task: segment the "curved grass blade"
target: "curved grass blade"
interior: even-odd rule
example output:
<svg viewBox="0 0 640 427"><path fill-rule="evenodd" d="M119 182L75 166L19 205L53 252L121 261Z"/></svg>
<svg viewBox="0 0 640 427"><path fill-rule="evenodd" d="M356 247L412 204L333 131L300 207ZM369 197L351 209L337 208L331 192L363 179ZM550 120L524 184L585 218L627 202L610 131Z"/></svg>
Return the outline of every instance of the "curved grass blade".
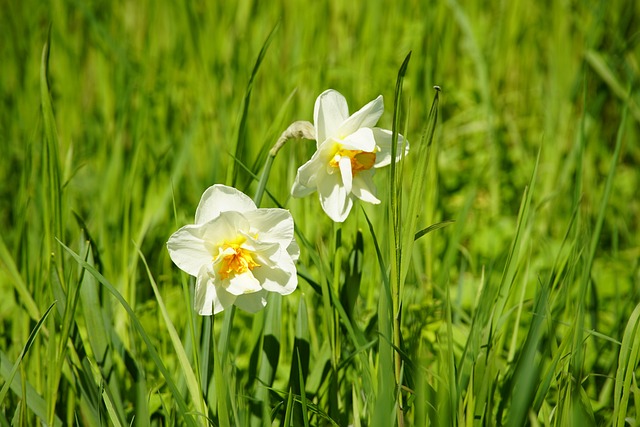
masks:
<svg viewBox="0 0 640 427"><path fill-rule="evenodd" d="M8 282L12 284L19 297L21 303L26 309L30 317L34 320L40 318L39 309L15 263L15 262L9 251L1 234L0 235L0 269L4 270L9 278Z"/></svg>
<svg viewBox="0 0 640 427"><path fill-rule="evenodd" d="M86 262L77 254L63 243L59 241L58 242L62 247L79 265L91 274L114 296L129 315L133 326L138 332L148 348L149 353L153 361L163 377L178 407L180 417L185 421L188 426L196 426L197 424L194 420L192 415L178 388L172 379L171 373L167 369L153 344L133 310L124 298L113 285L92 266Z"/></svg>
<svg viewBox="0 0 640 427"><path fill-rule="evenodd" d="M146 269L149 280L151 285L168 332L175 352L177 356L183 374L193 403L197 411L201 413L204 417L208 414L204 403L202 391L179 336L171 320L156 283L150 270L146 259L138 247L138 253Z"/></svg>
<svg viewBox="0 0 640 427"><path fill-rule="evenodd" d="M305 299L302 297L299 302L296 320L294 345L293 348L293 360L291 366L290 373L289 388L293 394L301 397L301 408L294 406L292 415L295 425L303 425L308 426L308 414L305 390L305 383L309 372L310 354L308 315Z"/></svg>
<svg viewBox="0 0 640 427"><path fill-rule="evenodd" d="M232 186L236 186L238 178L238 171L236 168L236 161L246 163L244 156L244 151L246 140L247 119L254 81L268 48L279 25L278 22L270 32L262 46L257 58L248 82L242 106L242 111L238 131L238 135L232 157L236 160L231 163L228 171L227 180Z"/></svg>
<svg viewBox="0 0 640 427"><path fill-rule="evenodd" d="M626 326L618 359L618 366L615 377L614 396L614 412L613 427L626 426L625 420L627 413L627 408L629 404L632 380L634 379L634 372L640 362L640 322L640 303L635 308ZM640 414L635 415L640 417Z"/></svg>
<svg viewBox="0 0 640 427"><path fill-rule="evenodd" d="M24 401L27 408L29 409L44 423L47 417L47 403L43 398L29 382L24 383L20 377L16 377L11 383L11 389L17 394L21 396L25 396ZM13 364L4 352L0 351L0 374L6 378L9 376L9 367ZM60 427L64 424L56 415L53 423L54 427Z"/></svg>
<svg viewBox="0 0 640 427"><path fill-rule="evenodd" d="M265 320L262 341L262 351L258 373L258 381L256 393L256 399L260 408L258 414L252 414L251 425L256 426L261 425L269 419L269 389L272 385L274 380L280 355L282 327L280 315L282 310L282 296L278 294L269 295L269 301L265 309Z"/></svg>
<svg viewBox="0 0 640 427"><path fill-rule="evenodd" d="M46 43L43 48L41 61L40 76L40 85L41 105L43 117L46 143L45 148L45 153L47 176L49 180L48 184L49 208L51 210L53 226L52 235L58 238L62 238L62 224L60 184L60 171L58 147L58 137L48 81L48 70L50 49L51 31L51 27L49 27Z"/></svg>
<svg viewBox="0 0 640 427"><path fill-rule="evenodd" d="M6 381L0 392L0 407L2 407L2 403L17 371L23 358L29 350L42 326L53 308L56 304L55 300L45 312L42 317L37 323L31 332L21 352L8 375L3 375Z"/></svg>
<svg viewBox="0 0 640 427"><path fill-rule="evenodd" d="M414 237L414 241L433 231L443 228L455 222L455 220L447 220L432 225L425 228L415 233Z"/></svg>

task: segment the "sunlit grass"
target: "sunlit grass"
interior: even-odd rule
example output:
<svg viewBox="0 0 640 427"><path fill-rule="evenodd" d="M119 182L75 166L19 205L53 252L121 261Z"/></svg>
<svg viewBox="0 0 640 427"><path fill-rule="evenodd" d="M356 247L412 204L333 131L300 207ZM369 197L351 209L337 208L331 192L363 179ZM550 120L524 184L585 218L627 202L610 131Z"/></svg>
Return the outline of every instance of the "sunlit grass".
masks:
<svg viewBox="0 0 640 427"><path fill-rule="evenodd" d="M560 2L503 2L498 5L450 0L439 2L291 2L230 4L9 2L1 15L0 132L3 151L0 160L0 425L355 425L638 425L640 414L639 363L640 187L638 4L622 1L567 4ZM216 183L233 185L266 206L290 209L301 249L298 290L289 296L272 295L265 310L254 315L232 309L213 317L199 317L192 308L194 280L171 263L165 244L171 233L192 221L202 191ZM383 94L386 109L378 125L406 136L410 154L393 168L380 169L374 177L382 205L357 204L343 225L334 224L322 211L316 195L294 200L289 193L297 170L315 151L315 141L293 138L271 159L268 151L293 121L313 121L313 101L327 88L339 90L354 107ZM270 172L264 189L259 182L266 161Z"/></svg>

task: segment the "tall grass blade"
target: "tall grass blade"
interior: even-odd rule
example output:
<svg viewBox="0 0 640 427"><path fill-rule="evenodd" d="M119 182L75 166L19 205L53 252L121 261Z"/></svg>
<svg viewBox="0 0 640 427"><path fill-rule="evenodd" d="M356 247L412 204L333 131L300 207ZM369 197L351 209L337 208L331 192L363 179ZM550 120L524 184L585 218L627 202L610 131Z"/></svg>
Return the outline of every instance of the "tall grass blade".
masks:
<svg viewBox="0 0 640 427"><path fill-rule="evenodd" d="M0 408L2 404L17 371L24 357L31 347L46 319L57 302L53 302L45 312L40 320L36 324L32 330L18 358L11 369L7 376L3 375L5 383L0 391Z"/></svg>
<svg viewBox="0 0 640 427"><path fill-rule="evenodd" d="M45 423L47 418L47 403L45 400L30 383L24 381L19 377L15 377L9 385L15 394L22 397L23 405L36 415L40 419L42 423ZM9 378L13 363L3 351L0 351L0 373L3 378ZM59 427L63 426L62 420L56 415L53 424L55 427Z"/></svg>
<svg viewBox="0 0 640 427"><path fill-rule="evenodd" d="M402 171L398 174L398 168L404 166L404 146L401 150L402 161L396 166L397 151L403 83L411 55L411 51L405 58L398 72L395 90L392 129L389 199L389 227L391 235L389 251L390 267L390 280L392 296L391 304L393 344L397 349L401 349L401 324L402 290L403 286L401 278L402 264L402 254L404 249L401 245L402 241ZM394 352L394 367L396 390L398 398L397 407L397 422L400 427L404 425L402 393L399 392L401 385L401 354Z"/></svg>
<svg viewBox="0 0 640 427"><path fill-rule="evenodd" d="M548 301L550 290L548 284L543 284L538 294L533 312L533 319L515 367L511 381L512 385L507 395L511 398L511 405L507 420L507 425L525 425L528 414L534 400L536 391L540 382L539 374L541 366L537 359L540 343L543 336L545 319L548 311Z"/></svg>
<svg viewBox="0 0 640 427"><path fill-rule="evenodd" d="M196 426L197 424L194 420L192 415L178 388L174 382L170 373L163 362L161 358L132 308L112 284L93 267L72 250L62 243L58 242L63 248L79 265L91 274L114 296L129 315L133 325L145 343L152 359L157 368L163 376L165 381L178 408L180 416L188 426Z"/></svg>
<svg viewBox="0 0 640 427"><path fill-rule="evenodd" d="M373 240L382 280L377 311L378 321L378 334L382 337L378 341L379 347L377 371L377 393L373 407L372 422L372 427L387 427L394 424L395 416L393 416L395 403L395 375L392 346L392 324L391 289L389 275L373 226L367 215L363 212Z"/></svg>
<svg viewBox="0 0 640 427"><path fill-rule="evenodd" d="M447 220L432 225L418 231L414 234L414 241L417 240L431 232L445 227L455 222L455 220Z"/></svg>
<svg viewBox="0 0 640 427"><path fill-rule="evenodd" d="M300 407L294 405L292 417L296 425L308 425L308 413L306 398L306 394L304 389L307 377L309 372L310 354L308 314L306 305L305 298L301 296L298 306L295 328L295 336L293 350L292 354L293 356L289 377L289 388L294 395L299 396L301 400Z"/></svg>
<svg viewBox="0 0 640 427"><path fill-rule="evenodd" d="M196 409L202 417L206 417L207 411L203 397L202 391L182 343L168 312L154 278L146 260L142 252L138 249L139 255L146 269L149 280L155 296L172 344L180 365L182 375L184 375L191 399Z"/></svg>
<svg viewBox="0 0 640 427"><path fill-rule="evenodd" d="M640 122L640 108L637 103L637 100L630 96L628 91L624 87L604 58L601 53L590 49L585 54L585 60L591 67L610 88L615 95L626 104L624 106L630 110L635 120Z"/></svg>
<svg viewBox="0 0 640 427"><path fill-rule="evenodd" d="M640 303L635 308L625 328L621 347L618 358L618 366L616 372L614 390L614 394L613 427L621 427L626 425L626 420L632 389L632 382L637 381L634 374L640 363ZM637 397L637 383L635 387L636 392L634 397ZM637 412L636 417L640 416Z"/></svg>
<svg viewBox="0 0 640 427"><path fill-rule="evenodd" d="M252 426L264 425L270 418L269 412L270 404L270 390L274 380L280 355L282 326L281 318L282 304L282 297L278 294L273 294L269 296L269 301L265 309L265 321L262 340L262 351L259 368L255 394L258 404L257 413L252 413Z"/></svg>
<svg viewBox="0 0 640 427"><path fill-rule="evenodd" d="M236 161L231 162L228 170L227 181L233 186L237 186L239 173L236 167L236 162L248 163L245 157L245 146L247 143L246 132L247 134L247 122L249 109L253 87L255 79L261 64L272 41L279 24L276 24L271 31L265 40L258 55L249 79L243 100L237 138L233 153L233 158Z"/></svg>
<svg viewBox="0 0 640 427"><path fill-rule="evenodd" d="M610 162L603 195L599 205L599 210L588 250L587 257L582 273L576 319L575 334L571 360L572 372L576 381L582 378L582 373L584 357L583 342L584 316L584 309L586 297L591 279L591 273L601 234L607 209L611 195L621 149L626 122L628 109L625 104L617 134L615 147Z"/></svg>
<svg viewBox="0 0 640 427"><path fill-rule="evenodd" d="M1 234L0 235L0 267L10 279L9 281L12 285L19 297L21 302L25 307L32 320L37 321L40 317L40 311L15 263L15 262L9 251Z"/></svg>
<svg viewBox="0 0 640 427"><path fill-rule="evenodd" d="M48 196L48 200L51 217L50 219L52 224L51 235L55 238L63 239L60 173L60 169L58 147L58 137L48 81L48 73L51 33L51 26L47 35L47 40L43 48L40 71L40 92L46 144L45 145L45 159L46 163L45 167L47 180L46 185ZM50 242L51 249L54 249L54 243L53 237Z"/></svg>
<svg viewBox="0 0 640 427"><path fill-rule="evenodd" d="M216 394L215 399L217 406L218 425L221 427L231 427L231 421L229 415L229 397L228 389L229 391L228 379L224 374L225 370L222 364L225 361L220 358L217 345L212 345L213 355L214 381Z"/></svg>
<svg viewBox="0 0 640 427"><path fill-rule="evenodd" d="M449 224L451 220L432 225L424 229L417 231L417 223L423 208L422 203L424 199L424 191L426 186L427 170L429 163L438 116L439 99L440 89L437 87L432 103L427 120L427 122L418 147L414 145L413 149L417 152L418 157L415 167L412 179L413 184L410 189L407 213L407 224L403 238L402 249L406 254L412 254L413 242L428 233L443 227ZM403 262L401 274L401 283L404 283L410 266L410 262Z"/></svg>

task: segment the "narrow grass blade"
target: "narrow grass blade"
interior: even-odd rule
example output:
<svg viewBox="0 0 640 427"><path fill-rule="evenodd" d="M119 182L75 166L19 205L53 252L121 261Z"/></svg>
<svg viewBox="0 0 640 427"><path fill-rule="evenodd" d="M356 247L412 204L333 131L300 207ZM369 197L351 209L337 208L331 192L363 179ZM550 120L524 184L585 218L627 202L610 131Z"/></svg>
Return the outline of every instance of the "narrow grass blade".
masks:
<svg viewBox="0 0 640 427"><path fill-rule="evenodd" d="M214 373L214 380L216 395L218 421L219 427L231 427L231 422L229 416L228 401L229 397L228 388L229 390L228 379L223 375L224 369L222 365L224 361L220 359L220 357L217 346L211 346L213 351Z"/></svg>
<svg viewBox="0 0 640 427"><path fill-rule="evenodd" d="M33 320L37 320L41 317L36 303L32 296L9 251L1 234L0 235L0 268L2 268L10 279L9 281L13 286L19 297L21 302L25 307L29 315Z"/></svg>
<svg viewBox="0 0 640 427"><path fill-rule="evenodd" d="M47 404L45 400L30 383L23 383L23 380L19 377L15 377L10 386L14 393L23 397L24 405L40 419L42 423L45 423L47 418ZM3 378L8 378L13 364L6 354L2 351L0 351L0 373ZM54 422L54 427L60 427L64 425L56 414Z"/></svg>
<svg viewBox="0 0 640 427"><path fill-rule="evenodd" d="M50 239L48 239L49 249L53 250L55 242L53 238L63 239L61 190L60 179L60 165L58 149L59 144L48 80L48 72L51 36L51 27L49 27L46 43L43 48L41 61L40 74L40 92L46 144L45 145L45 154L46 186L48 199L47 201L51 216L45 220L45 229L50 225L47 219L51 221Z"/></svg>
<svg viewBox="0 0 640 427"><path fill-rule="evenodd" d="M584 310L586 297L591 279L591 273L603 226L606 212L612 192L614 180L620 154L627 117L628 109L625 105L616 138L616 142L613 154L611 158L602 198L599 204L599 209L589 247L587 256L580 283L580 290L576 320L574 343L572 350L571 364L573 370L573 374L576 380L581 378L582 374L584 354L583 348Z"/></svg>
<svg viewBox="0 0 640 427"><path fill-rule="evenodd" d="M54 301L45 312L42 317L33 328L21 352L13 366L8 376L3 375L6 381L0 392L0 407L2 407L2 403L17 371L22 360L31 347L33 342L37 336L44 322L49 315L52 309L56 303Z"/></svg>
<svg viewBox="0 0 640 427"><path fill-rule="evenodd" d="M113 347L107 330L108 326L105 323L103 315L103 309L100 299L98 284L95 278L90 274L83 274L80 289L80 303L87 334L88 341L97 363L103 374L108 373L111 369L113 361L112 356L110 351ZM89 244L87 251L86 262L96 269L93 252L93 246Z"/></svg>
<svg viewBox="0 0 640 427"><path fill-rule="evenodd" d="M301 297L299 302L295 328L295 336L293 350L293 360L291 366L289 378L289 388L293 394L301 397L304 402L301 402L301 408L296 405L292 415L295 425L308 425L308 419L306 403L306 397L304 387L309 370L310 356L308 313L304 297Z"/></svg>
<svg viewBox="0 0 640 427"><path fill-rule="evenodd" d="M299 380L300 396L300 400L302 415L303 424L305 427L309 427L309 413L308 404L305 387L305 381L307 374L304 370L304 365L300 355L299 350L296 354L296 358L298 365L299 370L298 375ZM308 364L308 360L306 363ZM356 416L356 414L353 415Z"/></svg>
<svg viewBox="0 0 640 427"><path fill-rule="evenodd" d="M120 421L119 415L112 395L108 393L105 388L102 393L103 400L105 404L106 410L109 417L109 422L115 427L121 427L124 425Z"/></svg>
<svg viewBox="0 0 640 427"><path fill-rule="evenodd" d="M242 108L238 130L238 135L233 153L233 158L243 163L247 163L244 152L245 150L248 112L251 99L252 91L255 79L261 64L272 41L279 24L276 24L270 32L262 46L257 58L248 82L243 101ZM237 186L238 176L238 171L235 165L236 161L230 163L227 177L227 181L233 186Z"/></svg>
<svg viewBox="0 0 640 427"><path fill-rule="evenodd" d="M539 362L535 359L538 353L538 348L544 332L543 328L546 314L548 310L548 299L550 291L548 285L542 285L537 297L537 300L533 312L534 316L525 341L517 361L512 378L512 386L505 397L511 399L511 405L507 421L507 425L524 425L531 407L534 400L536 391L540 382L539 374L540 370Z"/></svg>
<svg viewBox="0 0 640 427"><path fill-rule="evenodd" d="M373 407L372 416L372 427L386 427L393 424L395 418L392 414L395 403L394 395L395 379L392 346L392 332L391 291L388 271L372 224L365 212L363 211L366 220L373 240L382 279L377 312L378 320L378 333L384 339L379 339L378 372L377 393Z"/></svg>
<svg viewBox="0 0 640 427"><path fill-rule="evenodd" d="M287 396L287 402L284 419L283 420L283 425L286 426L294 425L292 422L294 399L293 394L291 390L289 390L289 392Z"/></svg>
<svg viewBox="0 0 640 427"><path fill-rule="evenodd" d="M256 399L260 407L258 414L253 413L252 420L252 425L260 425L265 422L270 418L269 411L269 389L272 385L274 380L280 355L281 325L282 296L278 294L271 294L265 311L265 321L262 342L262 351L258 373L258 382L256 385Z"/></svg>
<svg viewBox="0 0 640 427"><path fill-rule="evenodd" d="M432 225L425 228L416 232L414 236L414 240L417 240L422 237L431 232L445 227L455 222L455 220L447 220Z"/></svg>
<svg viewBox="0 0 640 427"><path fill-rule="evenodd" d="M206 417L207 411L203 398L202 391L179 336L172 322L156 283L150 270L147 262L142 252L138 249L139 255L146 269L149 280L155 296L172 344L175 351L181 368L181 372L184 376L191 399L196 409L202 416Z"/></svg>
<svg viewBox="0 0 640 427"><path fill-rule="evenodd" d="M164 364L161 358L132 308L113 285L93 267L72 250L62 243L58 242L77 263L91 274L114 296L129 315L133 326L137 331L145 343L152 359L157 368L163 376L166 383L178 408L180 416L188 426L197 426L178 388L174 382L170 373Z"/></svg>
<svg viewBox="0 0 640 427"><path fill-rule="evenodd" d="M624 86L616 76L603 57L601 53L593 50L588 50L585 54L585 59L590 66L611 89L614 94L622 101L631 112L636 121L640 122L640 108L633 97L629 96L628 91L624 89Z"/></svg>
<svg viewBox="0 0 640 427"><path fill-rule="evenodd" d="M449 276L449 272L455 261L455 256L458 250L458 245L462 237L464 226L469 215L476 196L476 188L473 187L467 196L463 206L458 215L452 228L451 235L448 240L447 244L447 248L443 257L441 270L439 275L437 276L435 284L440 292L444 292Z"/></svg>
<svg viewBox="0 0 640 427"><path fill-rule="evenodd" d="M623 339L618 358L618 365L615 378L614 394L613 427L622 427L626 425L625 421L626 417L632 389L632 383L635 379L634 373L640 363L640 321L640 303L635 308L628 322L623 335ZM637 418L640 414L636 414Z"/></svg>
<svg viewBox="0 0 640 427"><path fill-rule="evenodd" d="M418 147L414 143L413 150L417 152L418 158L412 179L413 184L409 194L407 214L406 213L407 223L401 249L407 254L411 254L414 241L430 232L443 227L449 224L451 220L435 224L420 231L416 231L417 223L423 208L424 192L427 175L427 170L430 160L431 150L438 118L439 97L440 91L438 87L435 93L427 120L426 126L421 138ZM403 262L401 274L401 283L403 283L409 270L410 262Z"/></svg>

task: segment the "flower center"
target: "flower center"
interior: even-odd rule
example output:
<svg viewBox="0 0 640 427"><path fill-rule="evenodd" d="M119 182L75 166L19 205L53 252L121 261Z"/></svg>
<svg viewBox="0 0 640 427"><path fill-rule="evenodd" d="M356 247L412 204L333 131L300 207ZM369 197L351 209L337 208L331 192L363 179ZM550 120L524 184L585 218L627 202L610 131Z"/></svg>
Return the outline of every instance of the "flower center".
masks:
<svg viewBox="0 0 640 427"><path fill-rule="evenodd" d="M372 168L376 159L376 152L364 152L360 150L355 150L339 149L329 163L330 166L334 168L339 168L339 162L343 157L347 157L350 159L352 174L354 177L359 171L368 170Z"/></svg>
<svg viewBox="0 0 640 427"><path fill-rule="evenodd" d="M241 274L260 266L253 258L252 252L239 246L245 241L243 240L240 242L235 242L229 243L225 242L221 249L223 257L220 263L220 268L218 272L222 279L228 279L230 275L234 275Z"/></svg>

